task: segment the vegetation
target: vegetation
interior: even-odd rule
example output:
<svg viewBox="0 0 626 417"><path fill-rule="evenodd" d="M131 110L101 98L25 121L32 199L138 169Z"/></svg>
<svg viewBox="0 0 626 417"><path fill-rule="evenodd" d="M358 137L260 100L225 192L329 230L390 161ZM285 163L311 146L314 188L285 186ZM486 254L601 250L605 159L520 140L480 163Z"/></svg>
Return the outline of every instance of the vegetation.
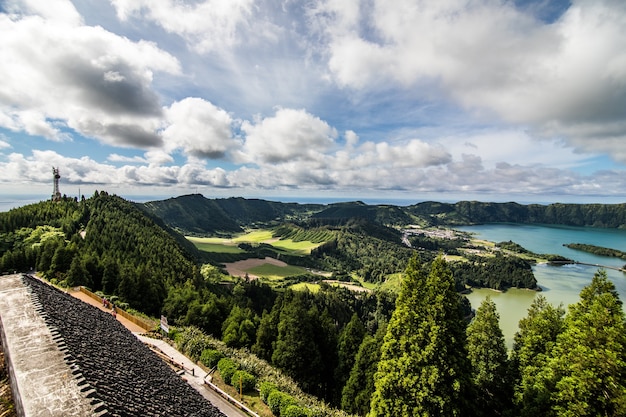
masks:
<svg viewBox="0 0 626 417"><path fill-rule="evenodd" d="M532 268L529 262L521 258L514 256L505 256L497 253L495 257L490 257L468 256L469 262L456 262L450 265L458 285L476 287L486 287L500 290L504 290L511 287L535 289L537 286L537 282L532 272Z"/></svg>
<svg viewBox="0 0 626 417"><path fill-rule="evenodd" d="M157 217L120 198L100 191L87 199L39 203L0 214L0 270L35 270L42 276L61 285L85 285L152 315L166 315L174 330L170 334L181 351L209 367L216 367L231 389L260 389L260 398L279 416L406 415L502 415L513 416L626 415L626 325L621 302L603 270L598 272L568 314L538 296L521 323L509 360L503 343L495 305L489 299L478 308L472 322L469 303L458 293L467 286L535 288L536 282L522 248L510 241L489 248L463 239L419 238L420 248L405 246L402 232L392 226L407 221L418 223L416 206L407 209L351 203L329 207L301 207L238 199L211 202L227 214L232 209L239 236L254 223L255 230L238 243L243 253L223 253L219 256L280 256L298 276L277 279L271 286L259 280L234 279L224 285L223 265L206 263L197 248ZM483 215L486 209L521 216L514 206L431 205L426 219L442 222L460 213ZM356 292L322 282L294 291L289 284L316 279L299 268L307 266L329 271L338 281L362 280L372 291ZM192 214L206 203L198 196L188 197L197 207L185 208L182 200L173 202L188 216L184 224L199 224ZM218 222L219 213L212 217L214 231L236 233ZM284 253L316 244L307 256ZM277 249L265 241L281 238L284 246ZM455 263L443 260L455 252ZM158 210L172 210L170 202Z"/></svg>
<svg viewBox="0 0 626 417"><path fill-rule="evenodd" d="M459 416L468 410L467 403L470 397L470 369L465 348L465 327L458 294L455 290L453 277L444 260L440 257L433 262L429 275L424 276L416 257L412 259L407 267L395 310L388 325L375 378L375 390L372 397L370 416L442 415Z"/></svg>
<svg viewBox="0 0 626 417"><path fill-rule="evenodd" d="M576 243L571 243L569 244L564 244L564 246L572 249L579 250L591 253L596 255L610 257L615 257L626 260L626 252L614 249L597 246L588 244Z"/></svg>
<svg viewBox="0 0 626 417"><path fill-rule="evenodd" d="M476 415L491 416L497 416L506 415L511 408L513 387L509 371L508 354L502 331L499 325L499 318L495 304L488 296L476 311L476 316L467 329L467 340L468 356L472 366L471 375L476 392L476 398L474 406Z"/></svg>
<svg viewBox="0 0 626 417"><path fill-rule="evenodd" d="M559 203L547 205L532 204L526 205L511 202L507 203L495 203L472 201L462 201L455 203L423 202L406 208L406 212L422 219L432 225L460 225L490 223L512 223L602 227L607 228L626 228L626 204L563 204Z"/></svg>

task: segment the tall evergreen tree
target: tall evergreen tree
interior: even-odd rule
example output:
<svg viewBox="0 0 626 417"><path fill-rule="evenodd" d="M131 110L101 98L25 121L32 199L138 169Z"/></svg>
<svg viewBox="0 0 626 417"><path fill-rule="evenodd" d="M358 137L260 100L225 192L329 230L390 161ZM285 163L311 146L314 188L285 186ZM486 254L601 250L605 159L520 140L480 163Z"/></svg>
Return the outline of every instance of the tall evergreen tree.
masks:
<svg viewBox="0 0 626 417"><path fill-rule="evenodd" d="M512 386L509 374L508 354L502 331L499 325L499 316L497 312L495 303L488 296L478 308L474 319L467 329L467 344L468 354L472 367L472 378L477 393L475 408L478 414L486 416L495 416L502 415L510 408L512 393Z"/></svg>
<svg viewBox="0 0 626 417"><path fill-rule="evenodd" d="M370 416L459 416L469 411L465 406L470 388L470 368L465 347L465 327L460 308L459 296L456 292L452 274L444 259L440 256L432 263L429 275L425 277L421 271L416 257L412 258L405 272L395 310L389 323L381 352L381 358L375 378L375 391L372 397Z"/></svg>
<svg viewBox="0 0 626 417"><path fill-rule="evenodd" d="M626 324L621 302L613 284L607 279L606 271L600 270L594 276L590 285L581 290L579 302L571 306L565 320L565 330L559 335L552 359L545 372L556 381L555 390L552 396L554 416L626 416Z"/></svg>
<svg viewBox="0 0 626 417"><path fill-rule="evenodd" d="M363 340L356 355L353 367L348 380L345 385L342 392L341 407L344 411L354 414L365 416L370 410L371 397L374 391L374 376L376 372L380 358L380 352L384 337L386 333L386 326L384 323L377 331L374 337L366 334Z"/></svg>
<svg viewBox="0 0 626 417"><path fill-rule="evenodd" d="M553 383L542 374L551 356L559 334L563 331L565 310L561 306L557 308L548 303L544 296L538 295L529 308L527 317L519 321L519 329L514 338L513 350L511 354L511 366L516 382L514 392L514 401L518 407L522 416L533 417L547 415L550 409L550 396L553 389Z"/></svg>
<svg viewBox="0 0 626 417"><path fill-rule="evenodd" d="M362 341L366 333L366 329L356 313L354 313L351 319L341 332L338 343L338 363L334 373L337 391L334 403L340 404L341 400L342 391L349 377Z"/></svg>
<svg viewBox="0 0 626 417"><path fill-rule="evenodd" d="M280 320L278 326L278 336L275 343L275 348L272 355L272 363L291 377L300 382L303 389L311 394L320 394L320 382L322 378L323 359L315 339L316 333L315 323L319 318L319 314L313 315L313 311L307 307L306 295L290 291L290 296L286 295L280 315Z"/></svg>

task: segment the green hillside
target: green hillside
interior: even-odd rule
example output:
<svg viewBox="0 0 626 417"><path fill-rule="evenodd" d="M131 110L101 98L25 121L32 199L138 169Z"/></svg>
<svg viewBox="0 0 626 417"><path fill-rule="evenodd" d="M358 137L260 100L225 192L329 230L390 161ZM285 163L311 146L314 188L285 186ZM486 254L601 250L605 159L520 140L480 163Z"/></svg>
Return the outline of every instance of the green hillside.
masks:
<svg viewBox="0 0 626 417"><path fill-rule="evenodd" d="M608 225L608 212L619 219L621 206L536 206L467 202L454 204L425 203L405 208L354 203L325 206L286 205L258 200L231 199L209 200L196 195L139 205L101 191L89 199L39 203L0 213L0 270L35 271L52 282L65 286L84 285L149 314L167 316L172 330L168 335L187 356L217 370L215 378L237 391L237 381L247 380L249 405L265 403L261 415L301 416L342 417L349 415L508 415L589 415L624 415L626 328L621 300L602 270L581 293L581 301L568 310L549 306L540 295L520 324L513 351L507 353L494 304L488 299L473 314L467 299L459 294L467 285L506 289L512 286L532 288L536 285L525 249L508 241L495 246L441 227L415 227L403 231L402 224L465 223L483 221L524 221L567 220L568 210L581 216L575 220ZM249 272L261 278L226 278L218 264L200 264L200 255L195 246L167 225L198 230L198 234L229 233L229 238L193 240L205 250L224 250L221 242L229 242L229 253L216 253L226 259L275 257L286 263L256 263ZM337 284L355 279L367 282L368 291L354 291ZM332 286L302 267L332 272ZM234 231L263 222L265 228L249 229L233 237Z"/></svg>
<svg viewBox="0 0 626 417"><path fill-rule="evenodd" d="M213 235L224 234L229 235L242 232L244 227L251 227L261 224L275 223L287 219L293 219L306 218L311 213L321 210L324 206L312 204L304 205L293 203L284 203L255 199L234 198L220 199L208 199L199 194L192 194L164 200L147 202L141 205L145 210L162 219L168 225L184 234L193 235Z"/></svg>
<svg viewBox="0 0 626 417"><path fill-rule="evenodd" d="M472 201L462 201L454 203L425 202L406 207L406 211L434 225L460 225L488 223L556 224L574 226L585 226L605 228L626 228L626 204L564 204L558 203L547 205L532 204L524 205L512 202L504 203L495 203Z"/></svg>
<svg viewBox="0 0 626 417"><path fill-rule="evenodd" d="M46 201L0 213L0 232L2 239L0 271L21 270L35 270L47 278L69 286L84 285L94 290L117 296L132 307L153 314L159 314L169 288L183 283L197 274L196 262L197 252L194 246L156 220L149 217L133 204L119 197L100 192L88 199L81 201L69 199L58 202Z"/></svg>

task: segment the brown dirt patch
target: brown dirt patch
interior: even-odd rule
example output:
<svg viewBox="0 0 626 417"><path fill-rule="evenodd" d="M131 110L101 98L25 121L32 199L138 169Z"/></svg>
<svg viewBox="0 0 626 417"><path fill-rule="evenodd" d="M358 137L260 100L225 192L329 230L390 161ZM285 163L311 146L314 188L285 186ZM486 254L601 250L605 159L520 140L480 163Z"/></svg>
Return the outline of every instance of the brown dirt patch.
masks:
<svg viewBox="0 0 626 417"><path fill-rule="evenodd" d="M245 277L247 270L252 268L266 264L271 264L283 267L288 265L284 262L271 257L267 257L263 259L253 258L226 264L225 263L225 267L229 275L241 277ZM259 277L252 274L248 274L249 279L256 279Z"/></svg>

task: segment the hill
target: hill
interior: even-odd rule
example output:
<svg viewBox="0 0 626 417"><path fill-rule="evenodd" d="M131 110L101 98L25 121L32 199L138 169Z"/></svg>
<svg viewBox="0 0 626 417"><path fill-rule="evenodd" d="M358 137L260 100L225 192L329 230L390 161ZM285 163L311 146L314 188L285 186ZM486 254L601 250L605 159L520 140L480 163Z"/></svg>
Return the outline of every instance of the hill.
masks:
<svg viewBox="0 0 626 417"><path fill-rule="evenodd" d="M606 228L626 228L626 204L566 204L558 203L546 205L535 204L523 205L515 202L499 203L471 201L461 201L456 203L424 202L405 207L390 205L369 205L360 201L335 203L330 205L287 203L242 198L208 199L198 193L164 200L147 202L138 206L161 219L169 226L187 235L214 235L239 233L245 228L278 224L287 221L321 220L327 223L343 223L347 220L357 218L386 226L403 227L413 224L424 226L449 226L491 223L554 224L573 226L584 226Z"/></svg>
<svg viewBox="0 0 626 417"><path fill-rule="evenodd" d="M358 218L385 225L397 225L402 226L410 224L417 221L415 217L401 207L390 205L368 205L362 202L359 201L355 202L348 202L331 204L324 209L310 216L314 219L341 219Z"/></svg>
<svg viewBox="0 0 626 417"><path fill-rule="evenodd" d="M101 291L115 296L132 307L154 315L159 313L170 288L183 283L197 274L196 260L199 255L195 247L160 221L149 216L133 204L119 197L100 192L88 199L80 201L68 199L57 202L45 201L0 213L0 234L2 238L0 250L0 271L35 270L48 279L71 286L84 285L95 291Z"/></svg>
<svg viewBox="0 0 626 417"><path fill-rule="evenodd" d="M463 225L485 223L554 224L573 226L584 226L604 228L626 228L626 204L566 204L558 203L547 205L532 204L524 205L512 202L504 203L495 203L472 201L462 201L454 203L425 202L406 207L407 212L424 220L433 225Z"/></svg>
<svg viewBox="0 0 626 417"><path fill-rule="evenodd" d="M164 200L147 202L140 205L148 212L162 219L171 227L185 234L194 235L204 235L229 234L241 232L243 228L261 224L299 218L313 212L321 210L324 206L312 204L282 203L256 199L233 198L221 199L208 199L199 194L192 194Z"/></svg>

